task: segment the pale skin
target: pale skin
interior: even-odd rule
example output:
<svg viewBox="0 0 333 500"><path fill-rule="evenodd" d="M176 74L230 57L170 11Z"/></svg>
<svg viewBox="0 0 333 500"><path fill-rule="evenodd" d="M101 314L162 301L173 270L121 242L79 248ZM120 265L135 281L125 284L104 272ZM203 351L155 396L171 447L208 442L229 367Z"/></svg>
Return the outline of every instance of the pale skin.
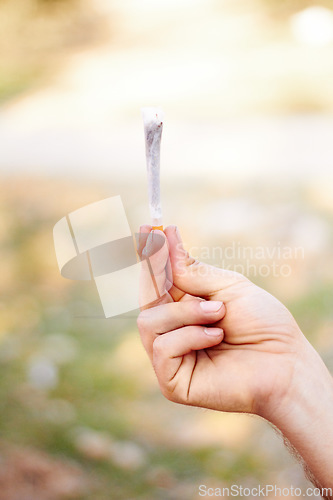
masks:
<svg viewBox="0 0 333 500"><path fill-rule="evenodd" d="M302 333L289 311L274 297L239 274L212 267L192 259L184 249L179 232L175 226L170 226L163 231L151 231L151 226L141 226L138 254L149 258L150 268L155 274L154 288L147 271L142 272L140 298L142 311L138 318L138 327L143 344L154 367L161 391L166 398L174 402L222 411L252 413L264 418L280 429L302 457L313 475L317 484L325 488L333 488L333 380L324 363ZM157 285L160 298L150 302ZM157 239L161 248L157 251ZM172 271L171 283L170 264Z"/></svg>

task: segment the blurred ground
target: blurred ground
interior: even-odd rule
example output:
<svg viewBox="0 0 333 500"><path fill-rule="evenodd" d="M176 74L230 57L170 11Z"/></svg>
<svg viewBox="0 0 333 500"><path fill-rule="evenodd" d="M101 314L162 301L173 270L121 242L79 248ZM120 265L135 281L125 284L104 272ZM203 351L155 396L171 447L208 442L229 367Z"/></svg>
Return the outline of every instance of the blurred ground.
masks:
<svg viewBox="0 0 333 500"><path fill-rule="evenodd" d="M187 247L198 257L223 267L242 268L250 278L276 295L290 308L305 333L333 370L332 309L333 300L332 229L333 214L332 163L332 40L330 36L330 11L304 10L319 3L300 0L288 2L249 0L225 1L127 1L13 0L0 3L0 16L6 29L0 34L2 59L0 125L1 148L0 227L1 255L0 382L0 480L1 500L116 499L198 499L198 484L214 486L276 484L280 487L307 485L300 467L290 458L278 436L262 421L241 415L230 415L177 406L163 399L137 335L134 314L108 320L93 318L101 312L95 289L88 283L71 282L60 277L53 249L52 226L68 212L108 196L121 194L133 233L141 223L149 222L140 106L161 103L167 115L163 140L162 187L165 222L179 225ZM329 1L319 5L331 8Z"/></svg>

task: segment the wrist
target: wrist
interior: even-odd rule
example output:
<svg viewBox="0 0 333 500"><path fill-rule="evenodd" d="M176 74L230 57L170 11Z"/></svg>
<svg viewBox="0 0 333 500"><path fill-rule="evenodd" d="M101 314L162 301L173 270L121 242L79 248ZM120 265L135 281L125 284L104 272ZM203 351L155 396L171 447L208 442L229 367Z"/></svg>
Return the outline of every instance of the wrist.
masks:
<svg viewBox="0 0 333 500"><path fill-rule="evenodd" d="M333 379L321 358L311 345L306 340L295 360L292 378L288 389L284 395L272 402L261 415L279 429L302 457L310 470L322 487L333 487L333 448L331 444L333 440Z"/></svg>
<svg viewBox="0 0 333 500"><path fill-rule="evenodd" d="M309 416L313 418L317 415L322 415L324 408L328 406L333 408L333 379L322 359L309 342L305 341L295 356L293 363L293 367L290 382L284 392L278 395L276 399L272 398L271 403L263 413L262 416L280 428L292 424L294 419L297 419L298 425Z"/></svg>

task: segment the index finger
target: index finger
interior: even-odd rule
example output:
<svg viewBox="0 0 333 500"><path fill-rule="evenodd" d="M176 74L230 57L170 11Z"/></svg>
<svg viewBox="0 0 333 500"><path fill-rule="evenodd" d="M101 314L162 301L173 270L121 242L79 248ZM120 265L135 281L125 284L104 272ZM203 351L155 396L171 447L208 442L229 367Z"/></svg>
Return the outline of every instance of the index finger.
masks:
<svg viewBox="0 0 333 500"><path fill-rule="evenodd" d="M167 240L163 232L159 230L150 230L150 226L143 226L140 229L140 235L138 249L139 256L141 260L141 267L139 289L139 304L141 310L148 308L161 303L167 302L172 300L167 293L172 285L172 277L170 276L171 268L170 263L168 267L169 256L169 252Z"/></svg>
<svg viewBox="0 0 333 500"><path fill-rule="evenodd" d="M183 302L173 302L158 306L140 313L137 322L142 342L151 360L153 355L153 344L157 337L171 331L177 330L186 326L195 325L206 325L217 324L224 318L226 311L224 304L219 301L190 300Z"/></svg>

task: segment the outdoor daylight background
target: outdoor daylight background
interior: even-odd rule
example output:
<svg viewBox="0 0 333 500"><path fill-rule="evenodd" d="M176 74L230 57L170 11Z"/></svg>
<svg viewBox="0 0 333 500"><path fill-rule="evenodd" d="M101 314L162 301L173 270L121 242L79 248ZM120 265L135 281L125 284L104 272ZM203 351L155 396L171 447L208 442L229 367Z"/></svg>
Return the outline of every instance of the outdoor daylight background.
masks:
<svg viewBox="0 0 333 500"><path fill-rule="evenodd" d="M0 312L0 500L152 500L197 499L199 484L219 487L275 484L279 487L309 487L300 467L290 456L274 430L262 420L244 415L226 414L175 405L162 397L149 362L139 340L134 313L107 320L100 318L101 309L93 283L65 280L59 273L53 245L52 229L58 220L75 209L110 196L121 195L133 233L149 219L141 106L158 104L165 110L165 121L162 144L162 198L165 224L178 224L187 248L195 250L196 256L220 266L242 266L249 278L275 295L290 308L303 331L333 371L333 139L333 0L5 0L0 0L0 239L1 245ZM206 249L239 249L239 254L210 252ZM289 247L292 251L279 258L274 249ZM243 249L263 250L254 256Z"/></svg>

